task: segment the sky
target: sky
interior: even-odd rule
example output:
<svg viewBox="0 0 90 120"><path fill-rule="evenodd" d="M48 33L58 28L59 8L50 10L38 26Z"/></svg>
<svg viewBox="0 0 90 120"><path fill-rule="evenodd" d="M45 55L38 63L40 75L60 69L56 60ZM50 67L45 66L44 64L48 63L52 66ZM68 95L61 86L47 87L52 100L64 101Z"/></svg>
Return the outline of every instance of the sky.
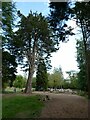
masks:
<svg viewBox="0 0 90 120"><path fill-rule="evenodd" d="M55 67L59 68L59 66L61 66L64 76L64 78L67 78L68 77L66 73L66 71L68 71L73 70L78 71L78 69L76 59L76 37L78 36L73 36L71 37L70 35L69 40L67 43L62 43L61 41L60 46L60 48L57 52L52 54L51 62L52 68L50 71L51 73ZM37 12L36 11L40 13L41 11L43 16L44 14L46 17L49 13L48 2L17 2L16 5L17 10L20 10L22 14L26 15L26 17L31 9L33 12ZM74 21L70 22L68 22L69 26L70 24L71 26L76 28L76 25ZM21 70L19 66L18 68L18 74L24 75L24 74ZM75 32L78 30L76 29L73 31Z"/></svg>
<svg viewBox="0 0 90 120"><path fill-rule="evenodd" d="M22 13L27 16L30 10L32 10L33 12L37 12L36 11L43 14L43 15L47 16L49 12L48 3L46 2L16 2L16 5L17 9L21 11L21 13Z"/></svg>

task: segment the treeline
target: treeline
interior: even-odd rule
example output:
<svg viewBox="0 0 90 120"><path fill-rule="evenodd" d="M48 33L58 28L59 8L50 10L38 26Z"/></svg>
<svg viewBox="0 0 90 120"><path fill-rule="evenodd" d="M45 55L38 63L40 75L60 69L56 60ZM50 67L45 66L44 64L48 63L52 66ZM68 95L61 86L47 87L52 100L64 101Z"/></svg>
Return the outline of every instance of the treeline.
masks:
<svg viewBox="0 0 90 120"><path fill-rule="evenodd" d="M35 78L34 76L32 79L32 89L38 91L46 91L52 89L56 90L59 89L65 89L80 90L85 91L85 85L86 81L85 83L83 82L84 83L84 87L82 87L83 85L81 81L80 83L80 77L79 79L78 75L80 72L79 73L73 70L69 71L67 71L68 76L67 79L64 79L62 69L60 68L54 68L53 72L51 73L47 73L46 67L44 61L41 64L41 61L39 65L38 65L40 69L37 69L37 73ZM16 78L13 83L12 87L18 88L23 90L22 91L26 90L25 89L27 79L21 75L17 75ZM10 84L8 84L10 83L6 84L5 88L10 87Z"/></svg>

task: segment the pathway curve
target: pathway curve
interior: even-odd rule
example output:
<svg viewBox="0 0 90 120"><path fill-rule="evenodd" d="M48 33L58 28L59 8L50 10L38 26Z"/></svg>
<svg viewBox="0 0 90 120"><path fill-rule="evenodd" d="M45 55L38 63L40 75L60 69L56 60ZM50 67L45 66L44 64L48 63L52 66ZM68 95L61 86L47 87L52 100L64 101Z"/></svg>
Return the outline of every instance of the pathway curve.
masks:
<svg viewBox="0 0 90 120"><path fill-rule="evenodd" d="M77 95L67 94L62 94L46 93L41 93L39 94L47 95L47 94L49 95L51 99L45 102L45 106L42 111L40 118L87 118L88 116L88 100L83 97Z"/></svg>

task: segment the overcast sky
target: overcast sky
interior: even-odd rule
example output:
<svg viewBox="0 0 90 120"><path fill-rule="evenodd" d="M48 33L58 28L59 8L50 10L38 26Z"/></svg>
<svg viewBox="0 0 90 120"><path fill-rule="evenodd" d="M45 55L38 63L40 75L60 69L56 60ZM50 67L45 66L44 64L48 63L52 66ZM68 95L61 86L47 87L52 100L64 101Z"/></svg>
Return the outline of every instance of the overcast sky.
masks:
<svg viewBox="0 0 90 120"><path fill-rule="evenodd" d="M80 37L76 35L76 36L69 37L69 41L66 43L60 43L60 47L59 51L56 51L58 52L52 54L51 62L52 68L50 71L53 71L54 67L57 67L57 69L60 65L64 74L65 79L68 76L64 73L67 71L73 70L78 71L78 69L76 59L76 42L75 38L79 37L78 38ZM28 15L29 11L32 10L33 12L37 12L36 11L40 13L41 11L43 15L47 16L49 12L48 3L44 2L17 2L16 5L17 9L21 11L22 14L27 15ZM75 22L71 21L73 22L69 22L68 24L75 28L76 28L76 26ZM18 74L19 74L23 75L24 73L20 70L22 69L18 68ZM77 30L78 29L75 29L75 33Z"/></svg>

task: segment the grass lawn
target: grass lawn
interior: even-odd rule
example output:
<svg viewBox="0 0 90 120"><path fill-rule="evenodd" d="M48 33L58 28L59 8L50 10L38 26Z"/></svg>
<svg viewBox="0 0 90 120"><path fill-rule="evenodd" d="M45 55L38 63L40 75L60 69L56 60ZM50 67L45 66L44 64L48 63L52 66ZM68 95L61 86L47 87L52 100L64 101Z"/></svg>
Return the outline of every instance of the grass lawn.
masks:
<svg viewBox="0 0 90 120"><path fill-rule="evenodd" d="M36 95L32 96L24 96L18 95L20 96L15 95L17 96L10 96L6 97L4 96L2 100L2 118L30 118L39 117L40 114L43 107L44 107L44 103L38 100L40 96Z"/></svg>

